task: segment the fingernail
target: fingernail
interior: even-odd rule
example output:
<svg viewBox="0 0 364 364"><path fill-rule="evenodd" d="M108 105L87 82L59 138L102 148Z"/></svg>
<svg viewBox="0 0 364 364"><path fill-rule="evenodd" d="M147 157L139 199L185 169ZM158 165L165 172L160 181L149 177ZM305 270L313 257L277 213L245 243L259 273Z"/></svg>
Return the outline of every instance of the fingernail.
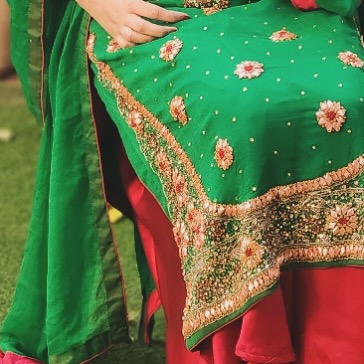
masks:
<svg viewBox="0 0 364 364"><path fill-rule="evenodd" d="M168 27L169 32L174 32L178 30L178 28L174 27Z"/></svg>

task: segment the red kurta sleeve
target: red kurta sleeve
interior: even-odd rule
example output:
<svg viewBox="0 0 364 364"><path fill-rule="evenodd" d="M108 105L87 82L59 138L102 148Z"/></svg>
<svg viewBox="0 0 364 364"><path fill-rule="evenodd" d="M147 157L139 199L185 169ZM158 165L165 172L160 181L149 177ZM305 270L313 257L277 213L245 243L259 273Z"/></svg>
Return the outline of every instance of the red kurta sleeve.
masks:
<svg viewBox="0 0 364 364"><path fill-rule="evenodd" d="M316 0L291 0L294 6L298 8L299 9L306 10L310 10L317 9L318 7Z"/></svg>

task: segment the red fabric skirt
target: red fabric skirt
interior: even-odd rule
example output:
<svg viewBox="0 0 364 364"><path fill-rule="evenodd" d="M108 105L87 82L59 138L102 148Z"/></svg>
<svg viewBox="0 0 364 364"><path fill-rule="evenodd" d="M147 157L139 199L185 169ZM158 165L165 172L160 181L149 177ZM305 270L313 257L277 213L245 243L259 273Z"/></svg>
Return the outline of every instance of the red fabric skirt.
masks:
<svg viewBox="0 0 364 364"><path fill-rule="evenodd" d="M165 312L166 322L166 350L167 364L247 364L270 363L321 364L364 364L364 268L347 267L324 269L298 269L287 271L281 275L279 287L269 296L258 302L241 317L218 330L198 345L194 352L187 351L182 334L182 317L186 292L181 270L177 246L173 237L171 224L156 200L137 177L122 149L117 131L113 129L104 116L98 124L98 131L102 151L109 150L104 159L119 155L119 162L112 167L120 170L123 188L112 179L106 183L108 197L115 206L133 215L139 231L147 258L157 289L149 303L149 317L161 302ZM10 353L0 354L0 364L37 364L35 360ZM127 198L130 205L124 205ZM118 147L118 153L112 146Z"/></svg>
<svg viewBox="0 0 364 364"><path fill-rule="evenodd" d="M166 317L166 348L167 364L223 364L264 363L335 364L364 364L364 268L344 267L325 269L297 269L284 272L281 277L279 286L274 293L258 302L240 318L221 328L201 343L193 353L186 349L182 334L182 316L186 292L181 270L177 247L173 237L171 224L156 200L137 177L123 151L120 151L120 168L124 190L134 211L134 217L141 236L146 255Z"/></svg>

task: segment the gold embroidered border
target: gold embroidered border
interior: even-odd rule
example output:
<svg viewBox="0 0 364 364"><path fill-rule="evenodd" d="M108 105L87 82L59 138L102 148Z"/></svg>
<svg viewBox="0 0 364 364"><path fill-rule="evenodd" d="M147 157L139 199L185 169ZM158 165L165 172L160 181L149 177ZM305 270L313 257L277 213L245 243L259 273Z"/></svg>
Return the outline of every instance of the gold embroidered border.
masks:
<svg viewBox="0 0 364 364"><path fill-rule="evenodd" d="M107 64L98 61L94 53L95 35L91 34L89 38L88 51L89 57L98 70L98 78L104 87L114 94L121 114L135 133L141 150L153 170L160 178L167 201L176 241L180 251L182 267L187 290L183 334L187 339L203 328L239 310L251 299L270 288L279 278L281 266L292 263L329 263L351 261L364 262L364 179L362 175L364 168L364 154L346 166L317 178L271 189L263 195L237 205L216 204L209 200L191 160L168 129L148 110L133 97Z"/></svg>
<svg viewBox="0 0 364 364"><path fill-rule="evenodd" d="M279 280L281 267L292 262L300 262L304 261L311 262L329 262L345 260L364 260L364 246L359 244L348 244L340 247L322 247L300 248L287 250L277 260L274 266L270 267L258 277L247 280L245 286L240 291L217 300L213 306L207 307L205 311L199 310L193 311L188 313L195 318L186 320L183 330L185 337L189 337L202 328L216 321L233 313L240 308L251 299L266 291L274 285Z"/></svg>

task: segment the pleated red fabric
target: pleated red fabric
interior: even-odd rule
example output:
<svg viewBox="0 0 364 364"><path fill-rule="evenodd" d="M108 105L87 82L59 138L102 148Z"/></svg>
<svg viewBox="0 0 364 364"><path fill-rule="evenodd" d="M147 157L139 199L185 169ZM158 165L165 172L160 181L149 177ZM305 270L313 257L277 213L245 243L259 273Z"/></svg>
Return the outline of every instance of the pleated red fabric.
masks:
<svg viewBox="0 0 364 364"><path fill-rule="evenodd" d="M177 247L173 237L171 224L155 199L136 176L123 151L120 151L120 168L125 192L134 211L136 223L140 233L160 299L164 309L167 323L166 332L166 348L167 364L259 364L263 363L328 364L364 364L364 268L345 267L321 269L311 268L291 270L282 274L279 287L272 294L258 302L240 318L221 328L201 343L193 353L186 350L182 334L182 316L186 292L180 266Z"/></svg>
<svg viewBox="0 0 364 364"><path fill-rule="evenodd" d="M134 218L141 235L149 266L158 289L147 306L151 316L161 301L166 315L166 350L167 364L261 364L265 363L286 364L364 364L364 269L359 267L344 267L324 269L315 269L311 268L290 270L282 273L279 286L272 294L258 302L241 317L221 328L200 343L194 352L187 351L182 334L182 317L186 291L181 271L177 247L173 237L171 224L153 196L138 179L120 145L118 152L119 159L118 163L124 191L119 184L107 185L108 195L113 197L113 202L117 207L134 212ZM39 364L36 360L11 353L0 353L0 364ZM131 206L124 205L126 196Z"/></svg>

